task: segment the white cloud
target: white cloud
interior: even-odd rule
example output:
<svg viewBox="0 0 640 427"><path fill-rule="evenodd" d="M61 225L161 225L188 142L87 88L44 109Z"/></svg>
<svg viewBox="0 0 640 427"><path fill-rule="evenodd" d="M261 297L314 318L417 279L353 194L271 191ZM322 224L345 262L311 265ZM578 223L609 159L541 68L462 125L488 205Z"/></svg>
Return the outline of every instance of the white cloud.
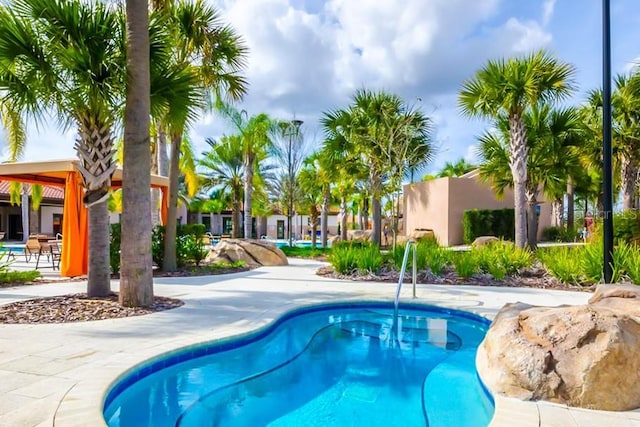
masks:
<svg viewBox="0 0 640 427"><path fill-rule="evenodd" d="M551 20L553 16L555 7L556 0L545 0L543 4L543 8L542 23L543 26L547 26Z"/></svg>

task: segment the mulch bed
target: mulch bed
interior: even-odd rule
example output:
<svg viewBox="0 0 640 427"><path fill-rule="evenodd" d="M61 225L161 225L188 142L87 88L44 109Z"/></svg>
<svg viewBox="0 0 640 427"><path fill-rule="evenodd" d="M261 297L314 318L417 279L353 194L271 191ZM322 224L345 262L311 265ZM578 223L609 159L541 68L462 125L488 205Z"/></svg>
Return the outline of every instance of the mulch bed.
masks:
<svg viewBox="0 0 640 427"><path fill-rule="evenodd" d="M124 307L119 304L118 297L115 293L103 298L89 298L85 293L81 293L20 301L0 306L0 323L11 324L54 323L65 323L112 319L144 315L175 308L184 305L182 301L170 298L155 296L153 304L149 307ZM181 269L175 272L164 272L154 269L154 277L184 277L226 274L247 271L252 269L248 267L220 268L209 268L205 265L198 268L194 267ZM60 279L53 279L39 278L32 282L4 283L0 284L0 288L5 287L25 286L60 282ZM86 276L74 278L65 278L64 282L86 281ZM112 278L117 279L119 275L113 275Z"/></svg>
<svg viewBox="0 0 640 427"><path fill-rule="evenodd" d="M442 276L437 276L425 271L418 272L416 282L423 284L490 286L534 288L592 292L596 288L592 286L586 287L568 285L559 281L540 268L532 268L520 272L516 275L506 277L502 280L496 280L491 275L483 274L477 274L468 279L460 278L451 270L445 270ZM356 281L374 281L399 283L399 273L395 270L383 270L376 274L371 273L363 274L356 272L347 275L336 273L331 265L319 269L316 274L327 277ZM411 283L411 272L407 271L403 283Z"/></svg>
<svg viewBox="0 0 640 427"><path fill-rule="evenodd" d="M155 296L153 304L149 307L124 307L118 303L118 295L114 293L106 297L90 298L85 294L74 294L26 300L0 306L0 323L10 324L41 323L61 323L78 322L119 318L144 315L175 308L182 306L183 302L177 299Z"/></svg>

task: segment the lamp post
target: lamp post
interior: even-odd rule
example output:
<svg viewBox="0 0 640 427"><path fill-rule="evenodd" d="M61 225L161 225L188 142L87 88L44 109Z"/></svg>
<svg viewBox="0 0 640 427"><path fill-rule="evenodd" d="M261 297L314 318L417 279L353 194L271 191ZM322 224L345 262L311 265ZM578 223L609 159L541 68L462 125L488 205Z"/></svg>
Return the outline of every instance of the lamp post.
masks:
<svg viewBox="0 0 640 427"><path fill-rule="evenodd" d="M611 59L610 36L610 0L603 0L603 110L603 210L603 229L604 263L603 273L605 283L611 283L613 272L613 208L612 159L611 88Z"/></svg>
<svg viewBox="0 0 640 427"><path fill-rule="evenodd" d="M293 153L293 137L299 137L299 129L303 122L302 120L294 119L287 125L288 135L287 168L288 176L287 175L288 193L287 221L289 246L293 247L292 218L292 214L294 207L294 195L295 185L294 166L292 157Z"/></svg>

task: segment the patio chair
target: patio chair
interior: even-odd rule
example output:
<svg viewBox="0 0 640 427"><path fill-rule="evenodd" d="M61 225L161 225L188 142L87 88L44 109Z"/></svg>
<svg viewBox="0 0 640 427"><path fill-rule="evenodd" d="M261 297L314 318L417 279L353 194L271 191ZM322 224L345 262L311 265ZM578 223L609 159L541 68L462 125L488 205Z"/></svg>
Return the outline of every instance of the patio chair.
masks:
<svg viewBox="0 0 640 427"><path fill-rule="evenodd" d="M41 268L40 264L40 259L42 256L46 256L47 262L51 261L51 266L53 270L59 269L61 254L60 248L57 242L44 242L40 244L40 248L39 252L36 257L36 264L35 269Z"/></svg>
<svg viewBox="0 0 640 427"><path fill-rule="evenodd" d="M32 256L39 257L40 254L41 244L36 237L30 237L27 241L24 248L25 261L30 262Z"/></svg>

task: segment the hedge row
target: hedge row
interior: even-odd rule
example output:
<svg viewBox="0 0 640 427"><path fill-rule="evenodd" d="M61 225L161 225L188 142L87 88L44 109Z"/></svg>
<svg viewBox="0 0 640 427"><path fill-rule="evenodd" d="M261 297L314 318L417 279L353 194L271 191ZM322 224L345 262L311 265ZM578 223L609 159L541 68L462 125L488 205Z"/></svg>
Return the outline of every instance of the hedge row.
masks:
<svg viewBox="0 0 640 427"><path fill-rule="evenodd" d="M514 240L515 234L515 228L514 209L509 208L497 210L480 210L476 209L465 211L463 215L463 238L465 243L470 243L480 236L490 235L502 238L506 240Z"/></svg>

